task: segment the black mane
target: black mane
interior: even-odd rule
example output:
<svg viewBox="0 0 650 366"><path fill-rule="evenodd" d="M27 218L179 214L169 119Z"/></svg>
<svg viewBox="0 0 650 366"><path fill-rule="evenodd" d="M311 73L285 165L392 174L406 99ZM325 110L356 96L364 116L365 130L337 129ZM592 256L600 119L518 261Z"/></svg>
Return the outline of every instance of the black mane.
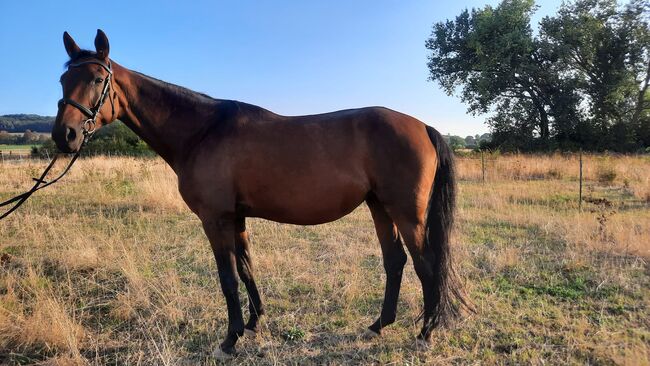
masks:
<svg viewBox="0 0 650 366"><path fill-rule="evenodd" d="M170 83L150 76L137 71L131 70L133 72L143 77L148 79L161 87L171 91L177 95L192 98L196 103L207 102L232 102L239 108L245 108L254 110L259 112L272 113L264 108L246 103L232 100L228 100L218 99L204 93L198 92L185 87ZM64 64L66 68L70 66L69 65L84 59L93 58L97 58L97 52L83 49L78 52L69 60Z"/></svg>

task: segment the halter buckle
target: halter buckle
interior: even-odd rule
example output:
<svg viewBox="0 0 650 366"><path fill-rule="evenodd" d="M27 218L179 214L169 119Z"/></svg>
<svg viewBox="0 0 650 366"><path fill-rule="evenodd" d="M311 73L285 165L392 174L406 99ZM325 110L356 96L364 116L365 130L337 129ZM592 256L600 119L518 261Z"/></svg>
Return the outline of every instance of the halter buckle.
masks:
<svg viewBox="0 0 650 366"><path fill-rule="evenodd" d="M84 135L85 136L94 133L96 129L96 123L94 119L89 119L85 120L82 126L82 131ZM90 130L88 127L89 125L91 128Z"/></svg>

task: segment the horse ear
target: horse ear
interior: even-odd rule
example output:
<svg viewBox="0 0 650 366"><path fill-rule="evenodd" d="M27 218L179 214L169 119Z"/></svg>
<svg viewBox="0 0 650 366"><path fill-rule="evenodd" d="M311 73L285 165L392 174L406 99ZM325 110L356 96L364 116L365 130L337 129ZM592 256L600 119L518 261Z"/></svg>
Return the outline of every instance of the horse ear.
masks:
<svg viewBox="0 0 650 366"><path fill-rule="evenodd" d="M64 32L63 37L64 44L66 51L72 60L79 51L80 53L80 49L68 32L66 32L68 31Z"/></svg>
<svg viewBox="0 0 650 366"><path fill-rule="evenodd" d="M98 29L96 37L94 41L98 58L103 59L107 59L109 54L109 43L108 39L106 35L102 30Z"/></svg>

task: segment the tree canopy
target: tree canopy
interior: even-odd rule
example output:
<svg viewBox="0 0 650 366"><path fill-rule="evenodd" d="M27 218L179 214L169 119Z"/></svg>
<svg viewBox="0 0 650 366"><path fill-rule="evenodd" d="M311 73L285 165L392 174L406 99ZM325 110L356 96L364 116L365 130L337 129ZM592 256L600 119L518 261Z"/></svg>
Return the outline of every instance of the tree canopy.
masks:
<svg viewBox="0 0 650 366"><path fill-rule="evenodd" d="M650 146L650 102L647 91L650 77L650 31L648 27L649 4L647 0L634 0L623 6L612 0L580 0L564 3L556 15L546 17L541 21L537 34L533 30L530 19L536 8L532 0L504 0L497 7L487 6L481 9L464 10L454 19L434 24L431 36L425 43L430 52L428 63L430 80L438 82L448 95L459 94L471 114L488 114L487 122L492 131L492 145L505 149L529 150L552 149L576 149L632 151Z"/></svg>

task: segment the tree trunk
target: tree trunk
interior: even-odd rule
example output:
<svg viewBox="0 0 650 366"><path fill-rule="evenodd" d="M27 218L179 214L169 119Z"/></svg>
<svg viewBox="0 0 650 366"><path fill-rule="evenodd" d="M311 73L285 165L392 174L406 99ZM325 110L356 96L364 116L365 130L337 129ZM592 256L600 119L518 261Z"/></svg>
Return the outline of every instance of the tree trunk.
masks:
<svg viewBox="0 0 650 366"><path fill-rule="evenodd" d="M548 114L545 108L545 106L540 100L537 95L530 91L529 92L530 96L531 94L532 101L539 114L540 120L540 136L542 140L547 141L550 135L549 130L549 121Z"/></svg>
<svg viewBox="0 0 650 366"><path fill-rule="evenodd" d="M540 97L528 81L520 78L516 78L517 82L521 85L523 89L530 97L530 99L537 110L540 118L540 123L539 127L540 131L540 136L542 140L547 141L550 135L549 130L549 122L548 113L546 112L545 105L542 98Z"/></svg>
<svg viewBox="0 0 650 366"><path fill-rule="evenodd" d="M646 72L646 76L638 95L637 101L633 115L631 121L632 126L637 127L639 120L641 114L644 108L645 100L645 94L648 88L650 81L650 61Z"/></svg>
<svg viewBox="0 0 650 366"><path fill-rule="evenodd" d="M540 110L540 131L542 140L548 140L550 136L549 127L549 122L548 115L543 106L542 106Z"/></svg>

